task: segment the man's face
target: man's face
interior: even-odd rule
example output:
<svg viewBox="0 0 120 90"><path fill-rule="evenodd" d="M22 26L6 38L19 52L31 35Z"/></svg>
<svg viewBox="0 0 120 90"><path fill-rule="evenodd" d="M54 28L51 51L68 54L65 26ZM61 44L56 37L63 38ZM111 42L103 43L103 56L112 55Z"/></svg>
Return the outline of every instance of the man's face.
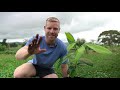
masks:
<svg viewBox="0 0 120 90"><path fill-rule="evenodd" d="M46 39L49 41L54 41L57 37L60 30L60 23L56 22L47 22L45 27L44 25L45 35L46 33Z"/></svg>

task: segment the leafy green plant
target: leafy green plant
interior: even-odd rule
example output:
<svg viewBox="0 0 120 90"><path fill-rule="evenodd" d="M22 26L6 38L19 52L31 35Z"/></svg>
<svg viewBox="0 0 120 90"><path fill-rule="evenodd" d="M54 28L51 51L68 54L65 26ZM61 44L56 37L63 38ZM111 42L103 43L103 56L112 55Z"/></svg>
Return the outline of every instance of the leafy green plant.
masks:
<svg viewBox="0 0 120 90"><path fill-rule="evenodd" d="M82 45L80 41L75 41L75 40L71 33L67 32L65 32L66 37L69 44L67 47L68 53L64 58L63 61L66 61L64 60L69 59L68 66L69 64L69 76L72 77L76 77L77 73L76 75L76 70L78 66L85 64L91 66L93 66L93 63L87 59L82 59L81 57L85 52L85 51L90 49L94 51L95 52L102 54L112 54L112 52L106 48L102 46L94 44L89 43L85 43L84 41L84 44L82 40ZM60 61L58 65L60 65L62 61Z"/></svg>

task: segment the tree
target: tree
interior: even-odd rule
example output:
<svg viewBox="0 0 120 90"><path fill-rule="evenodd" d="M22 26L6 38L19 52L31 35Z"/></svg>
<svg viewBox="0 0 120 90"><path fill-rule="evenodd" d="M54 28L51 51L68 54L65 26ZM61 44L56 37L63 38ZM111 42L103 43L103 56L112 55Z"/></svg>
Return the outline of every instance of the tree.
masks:
<svg viewBox="0 0 120 90"><path fill-rule="evenodd" d="M98 37L98 40L96 41L103 43L105 45L111 46L112 45L119 45L120 43L120 32L116 30L107 30L109 31L104 31L101 33L100 34Z"/></svg>
<svg viewBox="0 0 120 90"><path fill-rule="evenodd" d="M90 43L95 44L95 40L91 39Z"/></svg>
<svg viewBox="0 0 120 90"><path fill-rule="evenodd" d="M1 44L7 47L7 42L6 44L7 39L3 39L2 43Z"/></svg>
<svg viewBox="0 0 120 90"><path fill-rule="evenodd" d="M77 38L76 44L79 46L80 46L86 42L85 39L81 38L83 39Z"/></svg>
<svg viewBox="0 0 120 90"><path fill-rule="evenodd" d="M2 43L6 43L6 40L8 39L3 39Z"/></svg>

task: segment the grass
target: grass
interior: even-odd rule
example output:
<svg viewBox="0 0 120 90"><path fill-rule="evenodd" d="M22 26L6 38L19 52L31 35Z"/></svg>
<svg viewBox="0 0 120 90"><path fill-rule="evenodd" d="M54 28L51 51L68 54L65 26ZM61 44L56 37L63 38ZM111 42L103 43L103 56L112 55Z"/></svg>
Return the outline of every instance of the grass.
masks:
<svg viewBox="0 0 120 90"><path fill-rule="evenodd" d="M86 54L82 57L90 59L93 63L93 67L85 65L86 66L80 66L77 68L77 72L78 74L76 75L82 77L87 78L120 78L120 55L119 50L120 48L118 48L117 51L113 52L113 54L111 55L107 55L94 53L90 54Z"/></svg>
<svg viewBox="0 0 120 90"><path fill-rule="evenodd" d="M30 59L31 59L31 57L26 60L19 60L19 61L15 59L15 54L16 52L20 47L20 46L15 48L11 48L8 50L0 52L0 78L13 78L13 75L14 71L16 68L17 67L22 64L26 62Z"/></svg>
<svg viewBox="0 0 120 90"><path fill-rule="evenodd" d="M114 47L114 48L112 47L113 54L111 55L107 55L94 53L86 54L83 55L82 58L86 58L89 59L93 62L93 66L92 67L87 65L81 65L76 69L77 71L77 75L75 76L86 78L120 78L120 54L119 50L120 52L120 47ZM0 55L0 78L13 78L13 73L15 69L15 68L31 59L31 57L26 60L23 60L19 61L15 59L15 53L19 48L21 47L16 47L18 48L13 48L9 50L14 52L14 53L6 53L8 54L1 52ZM55 69L59 77L62 77L61 74L60 68L56 69Z"/></svg>

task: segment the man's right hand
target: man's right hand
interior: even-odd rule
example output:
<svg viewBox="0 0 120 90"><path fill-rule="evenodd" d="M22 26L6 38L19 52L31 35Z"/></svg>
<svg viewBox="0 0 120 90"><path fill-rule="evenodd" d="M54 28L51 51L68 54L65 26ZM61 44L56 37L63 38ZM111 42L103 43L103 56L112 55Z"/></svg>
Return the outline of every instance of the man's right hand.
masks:
<svg viewBox="0 0 120 90"><path fill-rule="evenodd" d="M34 38L31 44L29 44L28 48L28 52L30 55L34 54L38 54L46 51L46 49L41 49L40 47L40 43L42 39L42 37L39 38L39 34L37 34L35 38L35 40Z"/></svg>

